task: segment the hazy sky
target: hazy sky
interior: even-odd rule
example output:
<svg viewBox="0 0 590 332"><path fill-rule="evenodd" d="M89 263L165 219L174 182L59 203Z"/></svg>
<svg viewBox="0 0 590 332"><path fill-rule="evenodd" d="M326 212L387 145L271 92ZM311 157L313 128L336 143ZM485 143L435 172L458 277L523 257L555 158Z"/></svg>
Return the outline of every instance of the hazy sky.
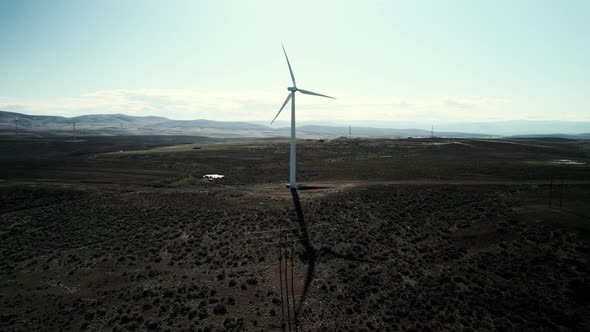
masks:
<svg viewBox="0 0 590 332"><path fill-rule="evenodd" d="M590 120L590 1L473 1L199 1L81 1L52 1L0 0L0 109L36 114L78 115L92 113L122 113L136 115L160 115L178 119L271 120L286 96L290 80L281 45L283 41L290 57L299 87L338 97L334 100L298 95L298 120L466 121L519 119Z"/></svg>

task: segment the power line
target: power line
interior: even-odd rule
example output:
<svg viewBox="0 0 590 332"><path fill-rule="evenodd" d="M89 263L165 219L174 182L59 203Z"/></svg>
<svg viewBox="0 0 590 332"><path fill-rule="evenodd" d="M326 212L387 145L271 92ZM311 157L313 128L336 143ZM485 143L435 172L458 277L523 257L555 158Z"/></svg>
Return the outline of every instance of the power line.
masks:
<svg viewBox="0 0 590 332"><path fill-rule="evenodd" d="M281 297L281 325L284 324L284 303L283 298L282 269L282 242L279 242L279 278Z"/></svg>
<svg viewBox="0 0 590 332"><path fill-rule="evenodd" d="M296 305L294 291L294 263L293 259L294 253L294 242L291 242L291 288L292 294L291 292L293 305L294 318L294 322L295 330L298 331L297 322L297 318Z"/></svg>
<svg viewBox="0 0 590 332"><path fill-rule="evenodd" d="M291 317L290 313L289 296L288 281L287 262L287 253L285 249L285 282L286 294L287 314L289 331L291 331Z"/></svg>

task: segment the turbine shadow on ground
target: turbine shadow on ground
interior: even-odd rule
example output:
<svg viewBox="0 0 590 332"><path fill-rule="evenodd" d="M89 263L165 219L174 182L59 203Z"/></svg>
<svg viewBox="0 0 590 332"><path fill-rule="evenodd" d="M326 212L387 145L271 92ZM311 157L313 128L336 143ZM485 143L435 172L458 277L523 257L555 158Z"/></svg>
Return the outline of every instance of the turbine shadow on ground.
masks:
<svg viewBox="0 0 590 332"><path fill-rule="evenodd" d="M300 242L304 248L302 259L307 261L307 268L304 281L304 287L295 310L295 326L297 326L297 319L302 311L304 303L309 291L312 282L315 276L315 270L317 263L320 254L337 258L361 262L372 262L369 260L362 259L348 255L343 255L336 252L329 248L322 247L318 252L313 246L310 241L308 232L298 192L296 188L290 188L300 230L299 235Z"/></svg>
<svg viewBox="0 0 590 332"><path fill-rule="evenodd" d="M308 233L300 200L298 194L297 189L291 188L291 193L299 224L301 243L304 248L303 258L307 260L308 265L304 281L304 288L298 302L297 307L295 310L296 316L299 316L302 310L302 307L308 293L313 280L317 261L317 252L310 242Z"/></svg>

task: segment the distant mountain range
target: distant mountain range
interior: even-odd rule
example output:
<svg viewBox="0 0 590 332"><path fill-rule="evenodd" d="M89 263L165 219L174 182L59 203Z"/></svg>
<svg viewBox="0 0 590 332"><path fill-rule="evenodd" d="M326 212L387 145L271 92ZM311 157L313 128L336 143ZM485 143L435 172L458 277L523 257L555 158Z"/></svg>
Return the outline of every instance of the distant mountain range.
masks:
<svg viewBox="0 0 590 332"><path fill-rule="evenodd" d="M18 119L18 127L22 134L39 136L58 135L72 135L73 124L75 121L77 134L81 136L98 135L190 135L220 138L260 138L287 137L291 134L287 123L279 127L270 127L260 123L215 121L209 120L173 120L162 117L148 116L144 117L119 114L102 114L86 115L69 118L60 116L42 116L0 111L0 135L12 135L15 130L15 119ZM445 124L437 125L435 136L442 137L493 137L519 135L564 137L573 138L590 138L590 122L526 121L504 121L504 122ZM431 130L383 128L393 124L385 122L375 122L375 126L363 125L363 122L357 121L352 126L352 137L431 137ZM298 138L332 138L349 135L349 125L308 123L298 126L297 131ZM367 124L374 123L367 120Z"/></svg>

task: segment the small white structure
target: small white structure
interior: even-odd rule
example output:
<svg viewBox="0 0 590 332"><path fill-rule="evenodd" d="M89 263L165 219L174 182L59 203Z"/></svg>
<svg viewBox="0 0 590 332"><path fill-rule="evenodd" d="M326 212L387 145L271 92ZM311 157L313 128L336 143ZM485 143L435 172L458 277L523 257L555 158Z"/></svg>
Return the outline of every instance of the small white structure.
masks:
<svg viewBox="0 0 590 332"><path fill-rule="evenodd" d="M202 176L210 181L214 181L212 180L223 178L224 176L225 175L217 174L206 174Z"/></svg>

